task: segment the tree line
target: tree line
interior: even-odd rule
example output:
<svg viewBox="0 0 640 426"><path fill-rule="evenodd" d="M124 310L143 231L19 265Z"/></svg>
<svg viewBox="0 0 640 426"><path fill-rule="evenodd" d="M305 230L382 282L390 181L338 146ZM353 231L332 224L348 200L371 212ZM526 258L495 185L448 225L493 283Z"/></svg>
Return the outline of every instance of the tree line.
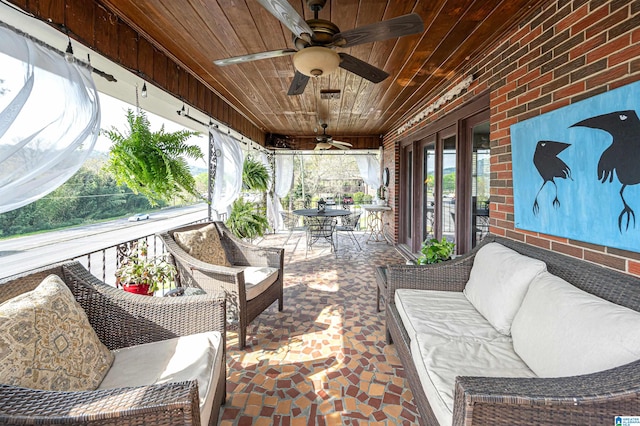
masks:
<svg viewBox="0 0 640 426"><path fill-rule="evenodd" d="M119 186L111 174L103 170L104 159L93 158L87 161L76 174L64 184L43 198L18 209L0 214L0 238L90 223L129 215L137 212L151 209L151 205L145 196L135 194L125 186ZM163 202L160 207L166 206Z"/></svg>

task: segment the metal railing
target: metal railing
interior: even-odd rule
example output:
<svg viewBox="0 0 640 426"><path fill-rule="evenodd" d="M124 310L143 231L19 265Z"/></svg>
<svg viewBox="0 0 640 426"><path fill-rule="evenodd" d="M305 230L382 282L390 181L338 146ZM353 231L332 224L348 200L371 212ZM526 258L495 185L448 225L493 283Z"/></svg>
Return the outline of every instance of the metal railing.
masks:
<svg viewBox="0 0 640 426"><path fill-rule="evenodd" d="M73 261L77 261L83 265L90 273L109 285L116 286L116 271L129 254L132 247L143 242L147 243L147 253L148 257L160 260L168 255L162 239L153 234L145 236L111 245L67 260ZM159 289L159 295L162 295L172 288ZM202 220L191 222L190 224L206 222L207 218Z"/></svg>

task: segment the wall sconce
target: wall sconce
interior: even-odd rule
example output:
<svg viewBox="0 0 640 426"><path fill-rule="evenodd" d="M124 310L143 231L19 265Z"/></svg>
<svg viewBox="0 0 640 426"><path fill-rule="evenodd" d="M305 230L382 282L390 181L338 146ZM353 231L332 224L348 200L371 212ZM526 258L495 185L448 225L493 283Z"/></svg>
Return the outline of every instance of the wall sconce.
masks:
<svg viewBox="0 0 640 426"><path fill-rule="evenodd" d="M148 93L146 83L146 81L143 85L141 92L141 96L144 98L147 98Z"/></svg>
<svg viewBox="0 0 640 426"><path fill-rule="evenodd" d="M185 115L185 112L186 114L184 103L181 109L176 111L178 115L181 115L179 116Z"/></svg>

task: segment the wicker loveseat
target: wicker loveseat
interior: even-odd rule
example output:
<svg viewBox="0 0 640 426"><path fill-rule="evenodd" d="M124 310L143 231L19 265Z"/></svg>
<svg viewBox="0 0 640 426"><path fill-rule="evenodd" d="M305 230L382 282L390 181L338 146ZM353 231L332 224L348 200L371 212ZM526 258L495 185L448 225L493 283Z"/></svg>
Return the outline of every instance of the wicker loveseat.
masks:
<svg viewBox="0 0 640 426"><path fill-rule="evenodd" d="M474 362L480 352L460 350L460 360L462 369L449 372L452 389L447 389L453 405L448 417L453 425L543 425L614 424L614 416L640 414L640 360L627 361L619 366L587 374L532 377L531 370L528 377L506 377L495 374L478 375L454 374ZM562 284L585 297L597 296L608 306L612 303L629 309L622 309L633 317L640 308L640 279L593 264L516 241L489 235L472 252L445 263L424 266L406 265L389 265L387 272L386 317L389 340L395 344L423 424L436 426L443 417L441 401L431 395L427 397L430 388L425 379L424 365L440 367L451 362L449 358L433 363L415 358L416 352L438 354L438 345L457 345L461 335L451 335L451 340L441 339L434 332L434 337L415 334L415 330L405 326L407 320L406 305L398 296L404 293L413 295L416 306L414 290L433 290L427 294L461 299L460 292L467 292L474 261L480 249L495 242L529 258L544 261L547 270L539 276L554 276L570 284ZM538 334L535 339L545 339L548 331L555 328L568 329L571 322L581 324L572 317L566 316L564 321L548 323L544 327L534 321L523 324ZM513 322L512 336L500 336L494 340L502 345L508 344L515 348L516 324L534 288L533 283L527 290ZM475 330L469 348L486 337L485 330ZM449 333L457 326L447 321L439 331ZM580 315L591 315L590 304L584 304ZM598 327L590 324L583 332L587 337ZM557 364L571 365L574 360L570 357ZM637 341L637 331L631 330L629 338ZM574 304L565 302L565 309L574 309ZM429 320L429 311L423 311L423 319ZM591 344L589 337L581 341Z"/></svg>
<svg viewBox="0 0 640 426"><path fill-rule="evenodd" d="M260 247L243 242L232 234L223 222L215 222L194 224L174 229L158 234L172 258L178 270L178 285L183 288L196 287L208 292L224 292L227 298L228 312L238 319L239 349L245 348L246 343L246 330L250 323L277 299L279 312L283 310L284 248ZM177 243L175 237L176 233L187 233L204 229L215 225L220 242L230 266L223 266L219 264L207 263L193 256ZM265 272L269 275L264 282Z"/></svg>
<svg viewBox="0 0 640 426"><path fill-rule="evenodd" d="M111 388L103 388L104 382L95 390L75 391L47 391L0 384L0 424L80 424L103 425L200 425L206 416L209 425L217 424L220 407L225 399L226 370L224 333L225 299L223 295L206 295L178 298L149 297L131 294L102 283L76 261L52 266L0 280L0 304L33 290L52 274L61 278L85 313L99 340L110 350L126 351L143 344L150 344L144 346L142 364L149 366L153 363L149 358L166 360L166 356L147 348L157 348L165 343L174 348L180 345L175 338L182 336L189 338L212 335L220 345L215 355L209 347L202 348L203 353L210 354L208 359L209 373L201 362L196 367L199 371L198 380L173 381L169 379L157 384ZM206 404L201 399L205 392L197 386L203 373L210 378ZM177 371L183 368L184 358L178 357ZM161 362L157 369L166 369L168 364ZM117 379L130 380L121 374ZM111 372L118 360L117 354ZM211 363L214 356L216 363ZM193 343L188 348L193 349Z"/></svg>

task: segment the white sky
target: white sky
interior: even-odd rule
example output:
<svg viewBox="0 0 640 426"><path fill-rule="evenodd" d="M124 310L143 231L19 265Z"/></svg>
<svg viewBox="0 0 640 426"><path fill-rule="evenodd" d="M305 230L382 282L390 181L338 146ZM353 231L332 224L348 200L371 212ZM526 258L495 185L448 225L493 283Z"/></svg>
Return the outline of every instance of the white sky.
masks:
<svg viewBox="0 0 640 426"><path fill-rule="evenodd" d="M124 133L128 127L126 116L127 109L131 109L135 111L135 106L124 102L103 93L99 92L100 105L101 109L101 119L100 128L109 130L113 127ZM186 129L181 125L147 111L145 112L151 124L151 131L157 131L164 124L165 131L170 132ZM206 159L195 161L188 159L189 164L201 167L206 167L206 160L208 145L208 137L204 132L200 132L200 136L189 138L188 143L192 145L196 145L200 147ZM108 152L112 143L105 135L100 135L97 141L94 150L101 152Z"/></svg>

